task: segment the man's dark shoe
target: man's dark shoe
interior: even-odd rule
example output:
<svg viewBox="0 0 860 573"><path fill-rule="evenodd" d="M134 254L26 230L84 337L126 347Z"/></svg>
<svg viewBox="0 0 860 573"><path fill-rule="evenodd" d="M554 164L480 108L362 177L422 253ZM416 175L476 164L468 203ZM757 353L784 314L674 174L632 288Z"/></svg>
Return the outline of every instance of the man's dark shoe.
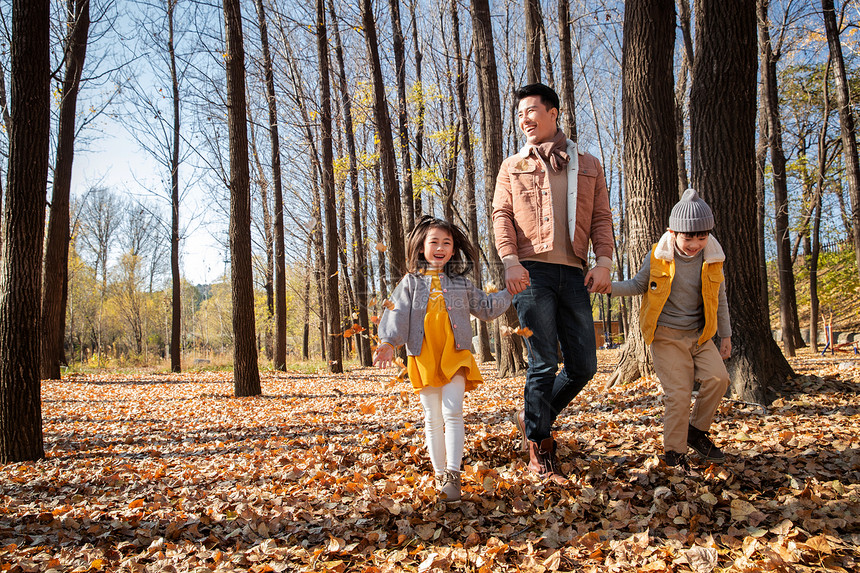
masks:
<svg viewBox="0 0 860 573"><path fill-rule="evenodd" d="M687 442L689 447L705 460L719 462L725 461L726 455L710 440L708 432L699 429L689 424Z"/></svg>
<svg viewBox="0 0 860 573"><path fill-rule="evenodd" d="M513 413L512 420L520 433L521 439L520 451L526 452L529 450L528 441L525 428L524 419L524 409L519 409Z"/></svg>
<svg viewBox="0 0 860 573"><path fill-rule="evenodd" d="M674 467L686 470L690 469L689 463L686 454L669 450L663 455L663 460L667 466Z"/></svg>
<svg viewBox="0 0 860 573"><path fill-rule="evenodd" d="M528 468L544 478L549 479L557 484L564 485L568 483L568 478L562 471L555 454L557 448L557 444L552 437L543 439L540 443L528 441L529 461Z"/></svg>

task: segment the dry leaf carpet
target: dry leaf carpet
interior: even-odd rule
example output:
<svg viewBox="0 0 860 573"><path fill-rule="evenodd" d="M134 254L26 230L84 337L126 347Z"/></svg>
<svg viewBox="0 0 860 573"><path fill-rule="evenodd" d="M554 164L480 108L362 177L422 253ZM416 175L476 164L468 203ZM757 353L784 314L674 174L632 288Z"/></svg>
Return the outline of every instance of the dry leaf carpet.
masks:
<svg viewBox="0 0 860 573"><path fill-rule="evenodd" d="M650 378L607 390L603 386L617 358L615 351L599 351L600 374L559 418L559 455L573 479L567 488L543 483L526 469L509 415L521 402L523 378L494 379L494 365L482 366L487 383L466 397L466 448L462 502L446 505L437 498L425 449L419 402L405 382L387 388L395 370L359 369L340 376L264 373L261 398L234 398L230 373L74 376L42 385L45 460L0 466L0 571L125 571L130 572L213 571L498 572L583 571L858 571L860 538L860 358L845 354L823 358L807 353L792 362L798 375L766 410L755 405L723 401L712 434L729 456L721 467L695 460L691 473L676 471L660 463L662 406L659 385Z"/></svg>

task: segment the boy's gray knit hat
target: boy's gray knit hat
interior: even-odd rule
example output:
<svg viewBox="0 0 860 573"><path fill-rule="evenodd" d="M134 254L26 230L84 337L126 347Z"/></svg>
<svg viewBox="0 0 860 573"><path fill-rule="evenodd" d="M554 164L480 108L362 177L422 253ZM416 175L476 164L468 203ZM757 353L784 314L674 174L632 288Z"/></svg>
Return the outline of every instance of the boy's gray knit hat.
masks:
<svg viewBox="0 0 860 573"><path fill-rule="evenodd" d="M714 226L714 217L711 209L704 200L699 197L697 191L689 187L683 194L680 200L672 209L669 220L669 229L676 232L694 233L699 232L710 231Z"/></svg>

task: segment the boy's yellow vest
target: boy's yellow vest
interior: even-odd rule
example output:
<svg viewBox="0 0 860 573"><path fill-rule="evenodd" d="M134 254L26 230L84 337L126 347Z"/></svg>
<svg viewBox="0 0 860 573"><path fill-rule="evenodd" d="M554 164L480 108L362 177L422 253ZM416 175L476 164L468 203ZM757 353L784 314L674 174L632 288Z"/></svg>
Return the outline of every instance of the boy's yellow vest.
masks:
<svg viewBox="0 0 860 573"><path fill-rule="evenodd" d="M670 261L659 259L655 256L656 243L652 248L650 258L650 275L646 286L647 290L642 302L640 313L640 326L646 344L651 344L654 338L658 318L671 291L671 285L675 272L674 260ZM717 314L719 286L723 282L722 261L707 263L703 263L701 277L704 306L705 324L701 335L698 340L698 345L702 344L714 336L717 330Z"/></svg>

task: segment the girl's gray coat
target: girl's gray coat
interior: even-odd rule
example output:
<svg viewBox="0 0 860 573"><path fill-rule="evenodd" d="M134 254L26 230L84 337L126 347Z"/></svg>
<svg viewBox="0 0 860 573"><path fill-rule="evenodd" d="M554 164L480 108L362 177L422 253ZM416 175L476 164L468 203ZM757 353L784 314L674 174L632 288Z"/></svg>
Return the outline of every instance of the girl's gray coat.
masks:
<svg viewBox="0 0 860 573"><path fill-rule="evenodd" d="M418 273L409 273L400 281L391 298L394 307L385 309L379 323L379 334L380 342L390 344L396 348L405 344L408 355L416 356L420 354L424 337L424 323L430 292L431 276ZM444 299L455 340L455 345L458 350L471 349L472 334L470 320L470 314L486 321L500 316L510 305L513 296L506 290L496 293L488 294L475 287L467 278L460 276L450 277L441 272L439 276Z"/></svg>

